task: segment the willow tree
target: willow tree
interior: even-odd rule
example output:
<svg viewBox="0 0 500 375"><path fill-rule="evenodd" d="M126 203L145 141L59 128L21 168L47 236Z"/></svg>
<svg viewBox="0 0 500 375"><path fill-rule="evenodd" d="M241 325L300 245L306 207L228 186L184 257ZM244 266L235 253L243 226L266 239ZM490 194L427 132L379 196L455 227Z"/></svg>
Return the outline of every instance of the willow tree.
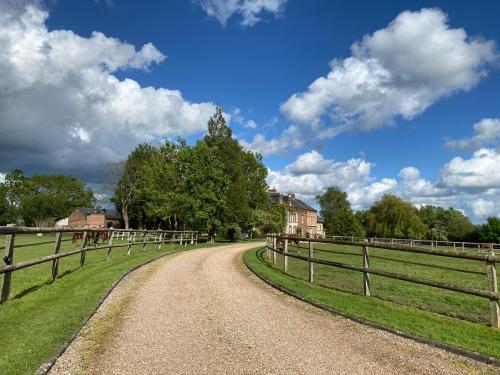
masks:
<svg viewBox="0 0 500 375"><path fill-rule="evenodd" d="M374 204L370 209L368 213L368 235L377 237L408 238L420 239L425 236L427 228L418 215L416 207L400 198L391 194L385 194L383 198Z"/></svg>

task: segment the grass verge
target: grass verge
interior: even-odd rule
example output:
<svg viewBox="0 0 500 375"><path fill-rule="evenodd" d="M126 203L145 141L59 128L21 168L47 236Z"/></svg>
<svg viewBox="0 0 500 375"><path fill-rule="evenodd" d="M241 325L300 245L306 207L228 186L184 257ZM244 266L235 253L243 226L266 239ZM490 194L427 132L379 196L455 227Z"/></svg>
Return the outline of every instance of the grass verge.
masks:
<svg viewBox="0 0 500 375"><path fill-rule="evenodd" d="M59 277L54 283L50 283L51 262L25 269L12 273L11 298L0 306L0 371L1 375L20 374L32 374L41 364L49 359L75 332L94 310L103 295L116 280L129 270L154 258L177 251L216 245L201 244L197 246L163 245L159 251L157 245L133 246L131 256L126 255L127 247L113 249L112 260L106 260L106 250L91 251L87 253L85 266L80 268L78 255L61 259L59 267ZM14 258L16 262L50 254L53 250L53 244L44 244L39 246L15 249ZM17 236L16 244L47 241L54 237L48 236L38 239L34 236ZM65 242L63 251L69 250L73 245L69 242Z"/></svg>
<svg viewBox="0 0 500 375"><path fill-rule="evenodd" d="M493 329L483 324L471 322L448 316L442 315L386 300L375 298L368 299L363 296L333 289L325 286L310 283L299 277L286 274L266 261L265 256L265 249L254 249L246 252L244 256L246 262L255 272L271 282L306 299L316 303L359 318L416 336L440 342L493 357L500 358L500 330Z"/></svg>

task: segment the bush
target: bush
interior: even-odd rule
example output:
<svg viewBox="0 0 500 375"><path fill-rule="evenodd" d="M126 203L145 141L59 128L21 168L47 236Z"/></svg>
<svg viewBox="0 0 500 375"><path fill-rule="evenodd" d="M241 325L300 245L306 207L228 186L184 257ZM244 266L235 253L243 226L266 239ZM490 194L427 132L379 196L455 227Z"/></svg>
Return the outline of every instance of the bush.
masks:
<svg viewBox="0 0 500 375"><path fill-rule="evenodd" d="M241 228L236 224L230 224L225 228L224 233L224 237L229 240L232 241L240 240L242 237Z"/></svg>

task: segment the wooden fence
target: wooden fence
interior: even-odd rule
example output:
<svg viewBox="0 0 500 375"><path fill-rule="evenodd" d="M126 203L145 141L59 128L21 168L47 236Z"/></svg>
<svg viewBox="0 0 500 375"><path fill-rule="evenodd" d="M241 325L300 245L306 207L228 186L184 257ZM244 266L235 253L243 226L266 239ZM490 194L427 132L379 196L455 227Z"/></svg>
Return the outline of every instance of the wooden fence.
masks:
<svg viewBox="0 0 500 375"><path fill-rule="evenodd" d="M335 240L356 242L365 241L372 243L379 243L395 245L404 245L414 247L428 246L432 248L436 248L441 247L453 249L455 251L477 250L479 252L500 251L500 244L492 243L461 242L457 241L420 240L414 239L383 238L372 237L370 238L347 236L330 236L329 238Z"/></svg>
<svg viewBox="0 0 500 375"><path fill-rule="evenodd" d="M500 293L498 292L496 266L498 259L492 250L485 254L423 248L393 244L384 244L376 242L321 239L299 238L290 236L268 235L266 247L268 258L271 259L271 252L273 264L277 262L276 255L281 254L284 258L284 271L288 272L288 257L308 262L308 279L309 283L314 283L314 263L363 273L363 288L365 297L370 297L370 278L371 274L418 284L452 291L485 298L490 301L490 325L494 328L500 328ZM486 265L486 274L488 281L488 290L465 287L437 281L376 269L370 267L370 255L369 248L373 248L423 254L478 261L484 261ZM316 258L314 256L314 243L322 243L349 245L363 248L363 267ZM297 243L304 242L308 244L308 256L288 253L288 246L290 241Z"/></svg>
<svg viewBox="0 0 500 375"><path fill-rule="evenodd" d="M0 274L4 274L0 298L0 304L9 298L12 272L52 261L51 280L56 281L58 274L59 260L64 257L80 254L80 268L85 265L85 256L88 251L107 250L107 259L111 260L112 248L128 247L127 255L130 255L133 246L140 246L144 249L149 244L158 244L158 250L165 243L173 244L178 243L182 245L198 244L198 231L192 231L137 230L78 228L39 228L10 226L4 227L0 226L0 235L5 235L5 255L3 259L5 265L0 267ZM37 246L54 243L54 254L41 257L17 263L14 262L16 248ZM55 233L55 240L16 245L15 240L17 235ZM61 243L67 241L74 241L76 236L81 241L81 245L76 249L61 253ZM113 239L126 239L126 242L113 244ZM73 234L73 238L62 239L64 233ZM101 239L101 245L98 244Z"/></svg>

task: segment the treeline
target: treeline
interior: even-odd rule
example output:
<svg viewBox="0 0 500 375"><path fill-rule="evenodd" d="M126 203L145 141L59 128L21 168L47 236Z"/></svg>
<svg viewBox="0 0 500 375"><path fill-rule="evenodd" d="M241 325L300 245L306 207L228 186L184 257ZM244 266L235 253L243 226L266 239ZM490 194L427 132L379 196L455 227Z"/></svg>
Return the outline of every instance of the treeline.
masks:
<svg viewBox="0 0 500 375"><path fill-rule="evenodd" d="M475 225L459 210L452 208L446 208L430 205L425 205L419 208L397 196L389 194L385 195L368 210L353 212L345 192L336 187L327 188L325 193L317 197L326 230L329 235L359 236L389 238L404 238L478 242L500 243L500 219L495 217L489 217L486 223L479 225Z"/></svg>
<svg viewBox="0 0 500 375"><path fill-rule="evenodd" d="M0 183L0 225L13 224L29 226L52 226L56 220L66 217L78 207L95 207L97 202L93 192L75 177L67 175L34 175L30 177L24 175L23 171L16 169L6 175L4 182Z"/></svg>
<svg viewBox="0 0 500 375"><path fill-rule="evenodd" d="M124 162L111 165L106 174L108 178L108 186L114 190L113 200L124 219L125 227L207 230L211 241L217 236L232 239L240 237L244 231L249 234L254 228L264 232L276 231L285 226L285 216L284 207L270 207L266 190L267 169L263 164L260 155L244 150L237 140L232 138L232 132L224 119L222 109L217 106L216 113L209 119L207 135L192 147L180 138L177 142L166 141L157 147L149 144L142 144L136 147Z"/></svg>

